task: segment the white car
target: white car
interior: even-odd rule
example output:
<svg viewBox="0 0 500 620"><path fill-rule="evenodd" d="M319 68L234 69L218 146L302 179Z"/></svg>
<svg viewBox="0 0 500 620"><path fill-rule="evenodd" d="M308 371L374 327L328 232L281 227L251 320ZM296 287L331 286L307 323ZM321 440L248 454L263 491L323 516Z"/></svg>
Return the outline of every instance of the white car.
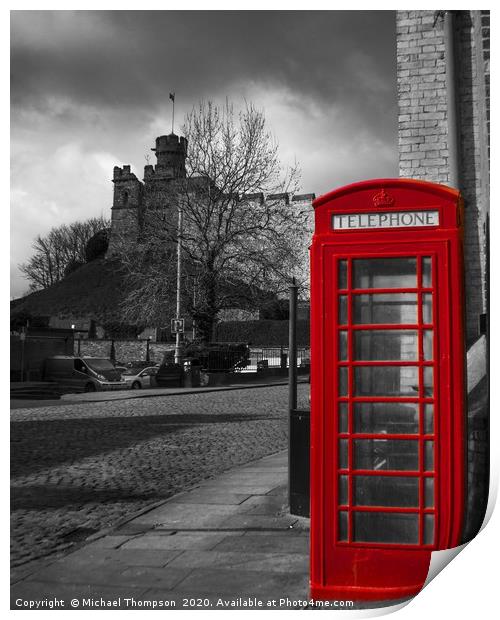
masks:
<svg viewBox="0 0 500 620"><path fill-rule="evenodd" d="M141 368L130 368L122 373L122 378L131 389L139 389L152 387L153 383L153 379L158 372L159 366L150 366L152 367Z"/></svg>

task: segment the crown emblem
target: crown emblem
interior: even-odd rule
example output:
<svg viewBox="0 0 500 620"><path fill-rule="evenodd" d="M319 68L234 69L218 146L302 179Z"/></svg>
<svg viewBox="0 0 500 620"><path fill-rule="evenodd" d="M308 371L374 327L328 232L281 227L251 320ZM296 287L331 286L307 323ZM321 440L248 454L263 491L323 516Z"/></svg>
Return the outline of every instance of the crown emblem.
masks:
<svg viewBox="0 0 500 620"><path fill-rule="evenodd" d="M391 207L394 205L395 201L394 197L390 196L383 188L382 190L374 195L372 199L375 207Z"/></svg>

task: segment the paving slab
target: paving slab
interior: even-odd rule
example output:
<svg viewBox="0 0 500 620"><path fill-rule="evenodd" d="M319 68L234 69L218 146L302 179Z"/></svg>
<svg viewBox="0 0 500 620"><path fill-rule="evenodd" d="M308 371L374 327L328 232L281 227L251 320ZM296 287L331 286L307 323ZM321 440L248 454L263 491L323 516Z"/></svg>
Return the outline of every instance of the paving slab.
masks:
<svg viewBox="0 0 500 620"><path fill-rule="evenodd" d="M253 482L256 478L256 472L250 471L245 471L243 468L232 472L224 474L217 478L217 482L219 483L223 481L236 481L239 483L244 483L244 481L248 481ZM282 482L282 470L280 469L268 471L270 469L260 470L258 478L260 484L270 484L274 486Z"/></svg>
<svg viewBox="0 0 500 620"><path fill-rule="evenodd" d="M169 563L170 568L225 568L235 570L243 569L253 571L289 572L296 573L308 573L309 568L308 559L303 553L264 553L260 552L250 553L229 552L213 550L209 551L198 551L184 551Z"/></svg>
<svg viewBox="0 0 500 620"><path fill-rule="evenodd" d="M276 597L282 595L279 593L292 591L302 598L307 598L308 588L308 576L303 573L283 573L255 570L256 571L223 569L203 569L193 569L189 575L178 584L178 589L182 591L191 591L196 592L200 595L216 591L226 594L238 594L246 596L272 596Z"/></svg>
<svg viewBox="0 0 500 620"><path fill-rule="evenodd" d="M86 549L97 549L104 548L111 549L120 547L124 543L131 539L133 535L111 535L103 537L87 544Z"/></svg>
<svg viewBox="0 0 500 620"><path fill-rule="evenodd" d="M267 495L273 495L277 496L286 497L288 496L288 491L285 485L281 485L272 489L267 492Z"/></svg>
<svg viewBox="0 0 500 620"><path fill-rule="evenodd" d="M162 567L168 564L184 552L182 550L140 549L125 549L121 548L110 550L97 550L90 554L85 552L85 549L79 552L58 560L51 564L51 567L60 569L77 567L88 568L104 566L108 566L116 564L125 568L131 566L141 566Z"/></svg>
<svg viewBox="0 0 500 620"><path fill-rule="evenodd" d="M182 550L192 549L207 550L214 548L219 543L229 538L242 536L245 531L235 532L179 532L173 536L149 535L133 539L123 545L123 549L149 549L153 550L157 549Z"/></svg>
<svg viewBox="0 0 500 620"><path fill-rule="evenodd" d="M169 503L137 517L136 523L149 524L166 528L177 529L191 529L217 526L228 516L237 512L237 505L198 504L186 503Z"/></svg>
<svg viewBox="0 0 500 620"><path fill-rule="evenodd" d="M287 502L282 496L275 496L266 495L262 496L252 496L240 504L240 509L247 514L263 515L281 513L285 512L287 506Z"/></svg>
<svg viewBox="0 0 500 620"><path fill-rule="evenodd" d="M247 532L243 535L248 536L267 536L272 535L273 537L294 538L301 537L308 540L309 538L309 529L307 528L304 529L301 525L299 517L298 522L294 524L291 528L284 530L273 530L272 532L265 530L260 531L258 530Z"/></svg>
<svg viewBox="0 0 500 620"><path fill-rule="evenodd" d="M280 536L275 532L267 532L260 536L253 532L247 533L245 535L237 537L227 537L212 547L218 551L230 551L243 553L248 552L252 553L256 551L282 553L299 553L308 554L309 544L308 537L304 536Z"/></svg>
<svg viewBox="0 0 500 620"><path fill-rule="evenodd" d="M197 492L187 493L172 499L171 503L173 504L177 503L184 504L190 503L195 504L209 504L232 505L240 505L252 496L248 494L219 492L212 492L209 490L200 490Z"/></svg>
<svg viewBox="0 0 500 620"><path fill-rule="evenodd" d="M199 487L200 489L207 490L223 490L224 492L235 493L242 493L252 495L264 495L269 494L270 490L269 485L260 485L249 483L247 484L244 482L240 484L233 481L224 482L224 481L219 484L215 482L206 483Z"/></svg>
<svg viewBox="0 0 500 620"><path fill-rule="evenodd" d="M285 530L290 528L297 522L297 518L292 516L278 516L266 514L264 515L241 514L237 515L234 515L226 519L221 523L221 527L231 529L236 529L251 530L255 529L270 530Z"/></svg>
<svg viewBox="0 0 500 620"><path fill-rule="evenodd" d="M91 565L84 566L80 565L71 566L67 565L62 567L54 564L31 576L30 580L40 582L48 582L52 584L81 584L85 586L111 586L136 588L154 585L163 588L170 588L177 584L189 574L190 569L171 568L165 567L160 568L148 566L129 566L114 562L107 562L96 567Z"/></svg>
<svg viewBox="0 0 500 620"><path fill-rule="evenodd" d="M269 473L273 473L282 471L283 467L286 467L286 463L277 463L271 462L267 464L244 466L241 469L242 472L247 473L262 473L264 474Z"/></svg>

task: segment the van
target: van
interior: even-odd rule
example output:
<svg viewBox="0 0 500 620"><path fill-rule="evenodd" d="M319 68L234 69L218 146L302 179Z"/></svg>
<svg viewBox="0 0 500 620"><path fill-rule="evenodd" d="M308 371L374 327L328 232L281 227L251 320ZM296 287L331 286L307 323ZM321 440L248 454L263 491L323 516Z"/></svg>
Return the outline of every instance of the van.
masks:
<svg viewBox="0 0 500 620"><path fill-rule="evenodd" d="M45 360L44 367L44 380L56 382L63 388L73 392L90 392L106 390L127 389L127 383L121 379L121 374L108 359L91 357L54 356Z"/></svg>

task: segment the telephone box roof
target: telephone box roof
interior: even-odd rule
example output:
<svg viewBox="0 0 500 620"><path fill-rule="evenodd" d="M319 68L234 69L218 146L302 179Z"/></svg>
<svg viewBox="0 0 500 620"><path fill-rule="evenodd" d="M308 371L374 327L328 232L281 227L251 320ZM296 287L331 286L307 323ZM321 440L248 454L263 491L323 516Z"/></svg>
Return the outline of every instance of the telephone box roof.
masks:
<svg viewBox="0 0 500 620"><path fill-rule="evenodd" d="M315 209L326 203L336 199L346 194L364 190L377 189L403 188L411 190L422 191L435 194L443 199L456 200L459 194L458 190L447 186L420 180L401 178L386 178L382 179L372 179L354 183L338 188L320 196L314 200L312 204Z"/></svg>

